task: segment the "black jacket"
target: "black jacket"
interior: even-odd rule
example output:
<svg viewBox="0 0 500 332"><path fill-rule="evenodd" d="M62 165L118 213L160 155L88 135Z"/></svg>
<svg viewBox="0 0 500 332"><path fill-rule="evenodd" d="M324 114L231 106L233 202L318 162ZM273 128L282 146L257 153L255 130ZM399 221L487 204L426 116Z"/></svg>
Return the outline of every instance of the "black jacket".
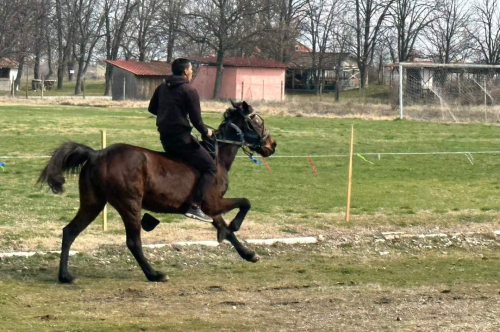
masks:
<svg viewBox="0 0 500 332"><path fill-rule="evenodd" d="M162 141L169 141L173 144L186 143L190 142L192 128L189 123L189 119L193 125L203 136L207 136L208 130L201 117L201 112L199 96L196 90L190 86L188 80L181 76L175 76L173 75L166 78L165 82L158 86L154 93L149 105L148 111L157 116L156 124Z"/></svg>

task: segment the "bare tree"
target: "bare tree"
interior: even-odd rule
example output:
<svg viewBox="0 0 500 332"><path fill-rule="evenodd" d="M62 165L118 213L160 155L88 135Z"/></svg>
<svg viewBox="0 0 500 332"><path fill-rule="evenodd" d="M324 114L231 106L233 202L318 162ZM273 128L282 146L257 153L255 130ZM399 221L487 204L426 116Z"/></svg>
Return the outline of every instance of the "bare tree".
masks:
<svg viewBox="0 0 500 332"><path fill-rule="evenodd" d="M497 0L481 0L480 4L474 5L474 10L475 14L472 19L475 24L471 26L468 26L469 37L475 42L474 49L481 60L488 64L500 64L500 8Z"/></svg>
<svg viewBox="0 0 500 332"><path fill-rule="evenodd" d="M27 37L29 38L28 30L29 31L28 21L30 17L30 13L33 8L29 6L26 0L0 0L0 58L9 57L14 58L18 58L19 56L20 49L25 46Z"/></svg>
<svg viewBox="0 0 500 332"><path fill-rule="evenodd" d="M117 60L124 35L124 34L129 25L129 22L132 12L138 3L132 0L103 0L105 23L105 51L107 60ZM106 82L105 91L105 95L111 95L111 90L113 71L113 66L107 63L105 76Z"/></svg>
<svg viewBox="0 0 500 332"><path fill-rule="evenodd" d="M332 29L332 50L337 53L335 67L335 77L334 81L335 85L335 99L337 103L340 99L340 92L342 88L341 79L342 73L341 71L343 62L349 57L348 50L348 46L352 41L352 30L342 19L334 25ZM339 11L339 15L341 18L345 17L347 8L343 7L341 11Z"/></svg>
<svg viewBox="0 0 500 332"><path fill-rule="evenodd" d="M360 91L364 90L366 85L367 71L368 67L372 61L375 47L379 39L380 32L383 28L383 24L394 1L395 0L353 0L352 6L355 17L350 19L354 22L350 23L355 35L354 41L350 45L351 52L356 56L358 66L360 73Z"/></svg>
<svg viewBox="0 0 500 332"><path fill-rule="evenodd" d="M342 4L340 0L307 0L305 25L307 25L306 36L311 46L312 67L312 71L314 79L315 89L316 94L321 94L320 83L324 76L324 66L323 66L325 54L331 47L331 40L330 40L334 25L338 24L335 19L339 19Z"/></svg>
<svg viewBox="0 0 500 332"><path fill-rule="evenodd" d="M466 50L470 47L467 31L467 26L469 25L471 16L470 7L467 0L442 0L437 9L436 18L431 24L426 33L426 43L428 52L435 62L444 63L448 63L459 60L464 61L467 56Z"/></svg>
<svg viewBox="0 0 500 332"><path fill-rule="evenodd" d="M214 94L214 98L218 97L222 81L223 65L223 60L226 52L236 49L241 45L257 34L260 29L254 25L250 26L242 23L251 21L255 15L262 11L262 5L259 1L245 0L199 0L187 7L187 20L193 20L191 25L185 25L183 30L192 41L199 43L205 43L216 53L217 59L217 70Z"/></svg>
<svg viewBox="0 0 500 332"><path fill-rule="evenodd" d="M67 66L67 63L70 58L72 52L74 37L76 29L76 24L71 15L74 11L75 2L71 0L55 0L56 12L55 22L56 26L58 43L58 56L57 85L57 89L63 89L64 73Z"/></svg>
<svg viewBox="0 0 500 332"><path fill-rule="evenodd" d="M75 37L75 48L74 55L77 62L78 70L75 88L75 95L81 93L81 82L86 73L96 45L100 38L102 37L101 32L105 20L103 8L99 7L99 0L77 0L77 2L73 16L78 25Z"/></svg>
<svg viewBox="0 0 500 332"><path fill-rule="evenodd" d="M434 0L396 0L391 7L390 14L393 27L396 30L398 43L398 61L402 62L407 61L413 52L417 38L422 35L423 30L431 24L435 20L436 16L432 15L435 8Z"/></svg>
<svg viewBox="0 0 500 332"><path fill-rule="evenodd" d="M263 31L259 33L256 45L262 53L280 62L289 62L290 56L294 51L295 44L301 35L303 26L302 24L305 17L305 8L308 0L275 0L269 1L269 5L265 7L265 10L258 14L255 24L259 24L263 27Z"/></svg>
<svg viewBox="0 0 500 332"><path fill-rule="evenodd" d="M160 8L160 18L161 26L163 27L162 32L166 37L167 45L167 62L170 63L172 62L173 54L175 46L175 43L179 34L180 19L182 19L182 15L181 15L186 4L186 0L165 0L165 2Z"/></svg>
<svg viewBox="0 0 500 332"><path fill-rule="evenodd" d="M160 36L159 21L160 8L164 5L162 0L137 0L138 4L135 9L133 17L131 21L135 26L134 32L131 36L137 49L138 57L138 61L145 61L148 53L155 50L152 49L158 49Z"/></svg>

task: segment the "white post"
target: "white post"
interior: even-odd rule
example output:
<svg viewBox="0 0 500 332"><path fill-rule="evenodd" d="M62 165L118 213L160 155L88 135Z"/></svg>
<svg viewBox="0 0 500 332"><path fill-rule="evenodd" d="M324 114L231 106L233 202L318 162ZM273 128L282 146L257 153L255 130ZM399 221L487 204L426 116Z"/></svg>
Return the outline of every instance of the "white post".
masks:
<svg viewBox="0 0 500 332"><path fill-rule="evenodd" d="M400 63L399 66L399 105L400 115L400 119L403 119L403 67Z"/></svg>

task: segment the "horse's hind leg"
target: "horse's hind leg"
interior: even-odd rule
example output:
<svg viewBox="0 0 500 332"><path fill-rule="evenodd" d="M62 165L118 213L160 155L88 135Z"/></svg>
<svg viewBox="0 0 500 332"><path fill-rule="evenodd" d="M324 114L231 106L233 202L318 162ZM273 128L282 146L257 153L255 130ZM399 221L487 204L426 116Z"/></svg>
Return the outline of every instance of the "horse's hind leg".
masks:
<svg viewBox="0 0 500 332"><path fill-rule="evenodd" d="M256 262L260 260L260 257L253 251L247 248L238 240L233 231L230 230L230 229L220 214L213 219L213 223L214 227L218 230L218 238L219 242L225 239L229 241L235 248L241 257L246 260L252 262Z"/></svg>
<svg viewBox="0 0 500 332"><path fill-rule="evenodd" d="M105 199L97 197L94 193L90 192L80 198L81 200L80 208L77 214L74 218L63 230L63 234L59 272L59 281L62 283L71 283L74 279L68 271L68 260L70 247L76 238L99 214L103 209L106 203Z"/></svg>
<svg viewBox="0 0 500 332"><path fill-rule="evenodd" d="M133 203L127 202L119 203L119 206L115 206L122 218L126 229L126 242L127 246L133 255L149 281L156 281L156 282L169 280L165 273L164 274L153 269L144 256L142 248L141 231L141 209Z"/></svg>

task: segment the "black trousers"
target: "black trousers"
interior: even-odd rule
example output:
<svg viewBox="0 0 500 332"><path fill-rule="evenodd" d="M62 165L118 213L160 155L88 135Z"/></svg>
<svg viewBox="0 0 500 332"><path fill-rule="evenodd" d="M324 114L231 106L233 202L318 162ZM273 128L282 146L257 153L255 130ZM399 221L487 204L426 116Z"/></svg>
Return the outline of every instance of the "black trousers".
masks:
<svg viewBox="0 0 500 332"><path fill-rule="evenodd" d="M201 205L204 198L217 173L217 168L215 162L210 155L200 144L195 138L191 137L189 139L182 142L178 141L174 142L173 141L162 137L161 142L165 151L170 155L178 158L194 167L200 172L200 176L195 186L191 204Z"/></svg>

